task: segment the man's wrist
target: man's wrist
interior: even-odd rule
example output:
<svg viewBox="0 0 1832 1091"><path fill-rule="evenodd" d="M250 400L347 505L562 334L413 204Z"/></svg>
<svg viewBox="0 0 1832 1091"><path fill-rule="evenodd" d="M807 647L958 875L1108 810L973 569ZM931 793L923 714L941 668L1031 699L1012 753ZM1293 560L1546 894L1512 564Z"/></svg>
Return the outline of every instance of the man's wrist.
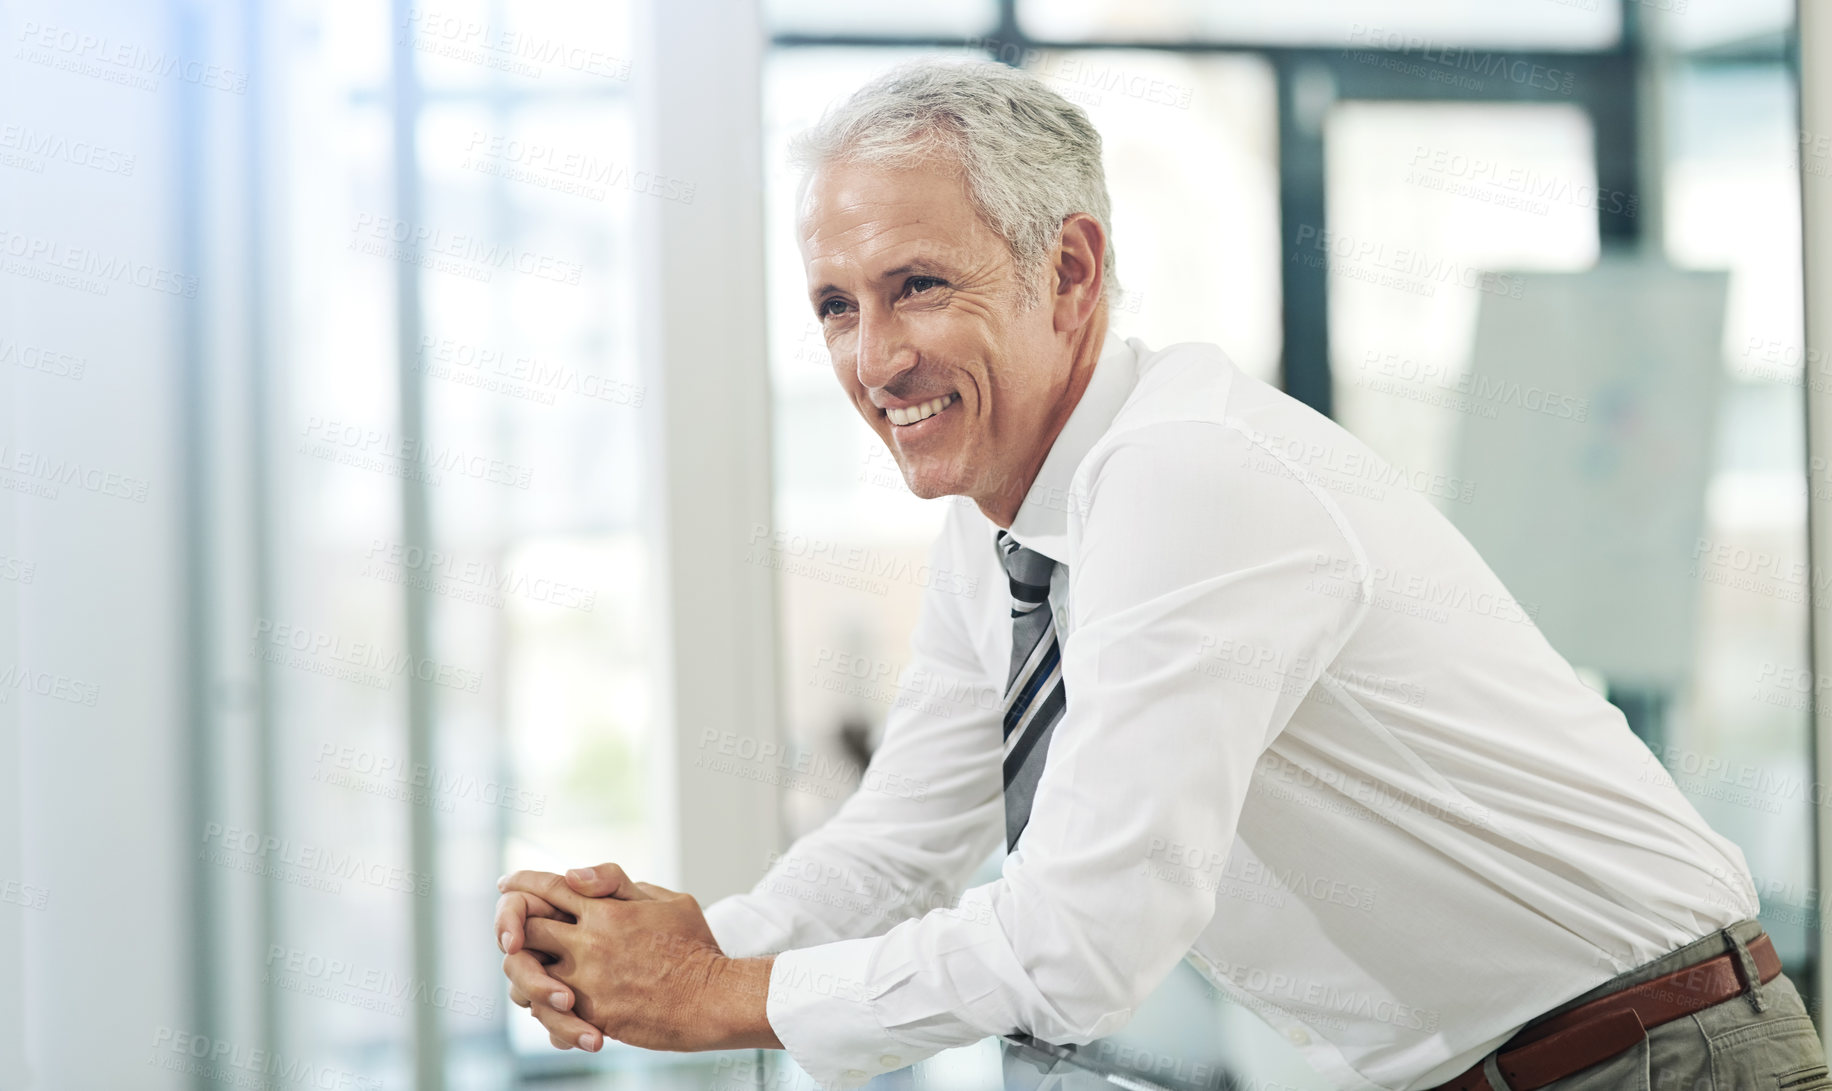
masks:
<svg viewBox="0 0 1832 1091"><path fill-rule="evenodd" d="M767 1000L774 956L737 959L719 956L713 964L701 1010L710 1039L705 1049L784 1048L768 1021Z"/></svg>

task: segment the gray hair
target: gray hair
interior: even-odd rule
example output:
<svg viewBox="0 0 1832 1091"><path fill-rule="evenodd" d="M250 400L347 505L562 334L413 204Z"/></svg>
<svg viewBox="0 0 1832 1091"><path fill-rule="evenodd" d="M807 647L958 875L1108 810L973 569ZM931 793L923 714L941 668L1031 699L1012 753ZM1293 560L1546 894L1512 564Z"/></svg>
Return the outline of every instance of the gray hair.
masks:
<svg viewBox="0 0 1832 1091"><path fill-rule="evenodd" d="M968 195L977 212L1006 240L1022 279L1033 287L1026 304L1040 303L1046 282L1044 264L1068 216L1083 212L1095 218L1105 231L1103 298L1111 305L1118 293L1109 198L1104 177L1101 137L1084 112L1031 75L996 62L923 60L903 64L865 85L791 142L791 160L804 171L803 190L816 167L836 161L888 167L910 167L939 159L950 160L964 171Z"/></svg>

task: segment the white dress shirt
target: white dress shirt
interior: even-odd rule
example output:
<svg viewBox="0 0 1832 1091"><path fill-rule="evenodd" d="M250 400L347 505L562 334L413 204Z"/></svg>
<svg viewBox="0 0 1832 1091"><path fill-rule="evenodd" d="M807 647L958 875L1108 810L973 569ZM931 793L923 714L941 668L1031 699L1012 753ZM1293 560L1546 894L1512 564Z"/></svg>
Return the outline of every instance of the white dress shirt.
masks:
<svg viewBox="0 0 1832 1091"><path fill-rule="evenodd" d="M1159 351L1110 335L1089 383L1009 529L1020 542L1061 562L1052 591L1067 693L1026 830L998 880L961 892L972 869L1002 844L1001 705L1013 631L993 524L963 499L952 502L932 566L968 576L928 590L897 702L862 787L827 824L796 842L750 893L718 901L707 913L718 942L734 957L777 952L766 1012L787 1051L825 1088L845 1088L948 1048L1016 1030L1065 1044L1115 1033L1182 958L1286 1035L1317 1070L1343 1088L1427 1088L1470 1066L1536 1014L1713 930L1757 914L1757 897L1740 849L1710 829L1613 706L1584 684L1427 495L1458 496L1465 483L1395 470L1335 423L1241 371L1214 345L1180 344Z"/></svg>

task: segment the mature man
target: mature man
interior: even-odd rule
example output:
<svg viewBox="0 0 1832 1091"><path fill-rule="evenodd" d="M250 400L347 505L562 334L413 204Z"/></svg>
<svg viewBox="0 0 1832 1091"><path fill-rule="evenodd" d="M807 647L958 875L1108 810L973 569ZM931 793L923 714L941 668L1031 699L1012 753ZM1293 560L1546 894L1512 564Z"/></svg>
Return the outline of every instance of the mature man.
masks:
<svg viewBox="0 0 1832 1091"><path fill-rule="evenodd" d="M1611 706L1578 679L1459 533L1362 444L1325 418L1239 371L1212 345L1152 349L1107 333L1115 267L1099 135L1080 111L1026 75L992 64L916 64L865 87L798 143L810 172L798 215L810 295L842 386L920 497L955 495L933 562L1011 596L930 592L913 639L913 663L864 787L826 825L798 842L753 891L712 905L627 879L618 868L505 877L497 927L513 992L562 1046L616 1039L664 1049L782 1046L825 1087L849 1087L949 1047L1004 1033L1077 1044L1115 1032L1182 958L1286 1035L1318 1071L1343 1088L1832 1087L1812 1024L1758 923L1754 887L1739 849L1708 827ZM1002 836L1009 849L998 880L959 893Z"/></svg>

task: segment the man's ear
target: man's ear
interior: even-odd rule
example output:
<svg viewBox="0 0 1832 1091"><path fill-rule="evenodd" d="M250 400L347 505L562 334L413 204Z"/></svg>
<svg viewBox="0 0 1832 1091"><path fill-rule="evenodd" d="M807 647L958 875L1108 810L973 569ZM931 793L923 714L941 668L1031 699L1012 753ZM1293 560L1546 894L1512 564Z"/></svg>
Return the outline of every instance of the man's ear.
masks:
<svg viewBox="0 0 1832 1091"><path fill-rule="evenodd" d="M1050 285L1055 331L1067 332L1081 327L1090 321L1101 300L1104 283L1105 232L1098 220L1086 213L1075 213L1065 219L1054 255Z"/></svg>

